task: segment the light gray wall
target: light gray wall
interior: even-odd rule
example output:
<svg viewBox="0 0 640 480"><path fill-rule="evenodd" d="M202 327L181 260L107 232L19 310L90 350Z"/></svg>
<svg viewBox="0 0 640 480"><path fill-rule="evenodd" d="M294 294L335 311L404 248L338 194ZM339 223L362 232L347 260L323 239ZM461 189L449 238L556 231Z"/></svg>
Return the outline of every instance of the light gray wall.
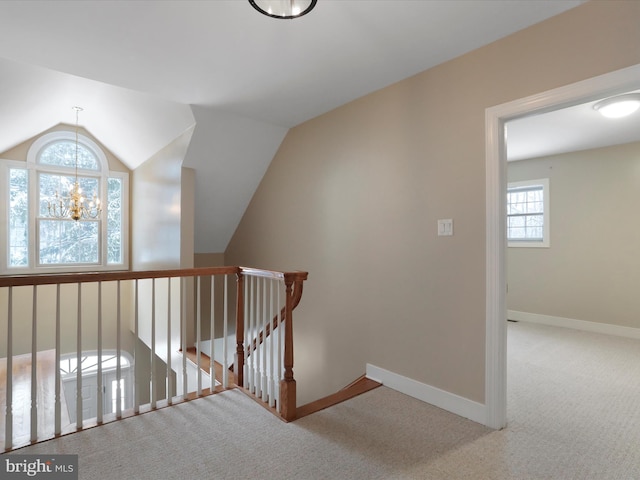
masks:
<svg viewBox="0 0 640 480"><path fill-rule="evenodd" d="M509 163L508 172L509 181L550 178L550 232L551 242L549 248L508 248L508 309L523 312L631 327L640 328L640 256L637 251L640 246L640 142L623 145Z"/></svg>
<svg viewBox="0 0 640 480"><path fill-rule="evenodd" d="M137 168L132 175L132 203L131 207L132 265L132 270L147 270L167 268L180 268L183 260L183 242L189 241L193 244L193 233L186 237L181 227L183 194L182 190L183 174L182 163L194 129L190 129ZM187 170L186 177L193 177ZM193 249L191 245L191 263Z"/></svg>

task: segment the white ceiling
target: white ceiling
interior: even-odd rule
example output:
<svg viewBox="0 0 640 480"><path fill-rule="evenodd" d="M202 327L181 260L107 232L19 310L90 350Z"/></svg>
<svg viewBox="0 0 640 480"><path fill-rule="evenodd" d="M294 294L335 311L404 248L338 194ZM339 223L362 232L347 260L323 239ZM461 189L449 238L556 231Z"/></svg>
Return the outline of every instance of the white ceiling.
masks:
<svg viewBox="0 0 640 480"><path fill-rule="evenodd" d="M600 98L592 101L550 112L511 121L507 123L507 158L512 161L589 149L640 141L640 110L628 117L612 119L604 117L592 107Z"/></svg>
<svg viewBox="0 0 640 480"><path fill-rule="evenodd" d="M196 169L196 252L223 252L249 201L288 129L345 103L579 5L584 0L319 0L315 10L298 20L278 20L259 15L245 0L41 1L0 0L0 153L58 123L73 123L73 105L83 106L80 123L133 170L196 124L184 165Z"/></svg>

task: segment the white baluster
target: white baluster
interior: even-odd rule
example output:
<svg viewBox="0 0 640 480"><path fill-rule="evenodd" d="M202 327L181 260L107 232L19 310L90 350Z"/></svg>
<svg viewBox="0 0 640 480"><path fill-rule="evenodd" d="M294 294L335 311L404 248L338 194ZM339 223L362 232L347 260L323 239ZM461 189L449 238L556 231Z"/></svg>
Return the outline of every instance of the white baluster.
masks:
<svg viewBox="0 0 640 480"><path fill-rule="evenodd" d="M244 367L244 387L251 392L251 383L250 352L249 340L250 336L251 312L250 305L251 305L250 301L252 278L251 276L246 276L244 284L245 291L244 300L245 304L244 309L244 348L245 352Z"/></svg>
<svg viewBox="0 0 640 480"><path fill-rule="evenodd" d="M261 278L256 277L256 289L254 303L255 314L254 317L254 327L252 335L253 339L252 342L255 348L252 345L252 349L254 356L254 368L255 394L257 398L261 397L261 379L262 373L260 353L259 336L260 327L262 322L261 319L261 306L260 302L261 298L262 285Z"/></svg>
<svg viewBox="0 0 640 480"><path fill-rule="evenodd" d="M267 363L267 353L268 347L267 336L268 316L269 313L267 307L267 293L268 279L263 277L262 282L263 286L262 293L262 344L261 342L262 356L262 398L263 402L268 402Z"/></svg>
<svg viewBox="0 0 640 480"><path fill-rule="evenodd" d="M55 337L55 419L54 432L56 436L61 434L61 383L60 362L61 350L60 352L61 342L61 312L60 289L60 284L56 284L56 298Z"/></svg>
<svg viewBox="0 0 640 480"><path fill-rule="evenodd" d="M259 322L258 314L259 315L258 309L260 292L259 278L255 277L255 287L252 300L253 311L252 322L251 337L250 339L252 356L253 382L253 387L252 391L256 396L260 396L260 384L259 361L259 357L257 349L253 347L256 346L256 340Z"/></svg>
<svg viewBox="0 0 640 480"><path fill-rule="evenodd" d="M209 326L209 337L211 340L211 348L209 351L209 375L211 378L210 393L214 393L216 386L215 345L214 347L216 321L215 323L216 315L216 276L211 274L211 302L209 318L210 321Z"/></svg>
<svg viewBox="0 0 640 480"><path fill-rule="evenodd" d="M197 378L197 395L198 397L202 396L202 373L200 356L201 352L201 277L197 275L195 284L196 292L195 298L196 304L196 356Z"/></svg>
<svg viewBox="0 0 640 480"><path fill-rule="evenodd" d="M13 326L13 286L8 286L7 317L7 362L6 366L7 370L6 379L6 401L5 424L5 449L8 450L12 448L13 444L13 390L13 350L12 346Z"/></svg>
<svg viewBox="0 0 640 480"><path fill-rule="evenodd" d="M139 283L138 279L135 279L134 286L134 337L135 335L134 344L134 350L133 354L134 360L133 362L134 368L132 368L134 377L133 376L134 394L134 413L138 415L140 402L137 385L137 379L135 376L135 366L138 359L138 355L139 329Z"/></svg>
<svg viewBox="0 0 640 480"><path fill-rule="evenodd" d="M229 367L227 359L228 355L228 347L227 343L228 329L227 331L228 325L228 275L224 274L224 296L223 331L223 365L222 378L223 388L228 388Z"/></svg>
<svg viewBox="0 0 640 480"><path fill-rule="evenodd" d="M171 364L172 366L172 353L171 349L172 335L172 313L171 290L172 278L168 278L167 281L168 285L167 290L167 358L167 370L166 393L168 405L172 405L173 401L173 378Z"/></svg>
<svg viewBox="0 0 640 480"><path fill-rule="evenodd" d="M277 349L275 377L276 393L276 400L277 398L276 409L279 414L281 409L279 394L280 381L282 376L282 354L282 336L284 329L282 326L282 308L281 297L282 281L278 282L277 295L277 302L276 302L278 313L277 312L278 320Z"/></svg>
<svg viewBox="0 0 640 480"><path fill-rule="evenodd" d="M97 423L100 424L103 422L103 396L104 392L102 364L102 282L98 282L98 305L97 328L97 354L98 360L97 369Z"/></svg>
<svg viewBox="0 0 640 480"><path fill-rule="evenodd" d="M156 374L155 376L156 368L155 354L156 326L156 308L155 299L156 295L155 291L156 283L156 279L152 278L151 312L151 353L150 351L151 359L150 384L151 406L152 410L156 409L157 404L156 391Z"/></svg>
<svg viewBox="0 0 640 480"><path fill-rule="evenodd" d="M116 319L116 356L117 354L116 363L116 418L122 418L122 401L123 393L121 383L122 374L121 369L121 281L117 280L117 298L116 302L117 306ZM99 363L101 363L101 358L99 358Z"/></svg>
<svg viewBox="0 0 640 480"><path fill-rule="evenodd" d="M81 311L82 305L82 287L81 283L77 283L77 337L76 356L77 360L76 381L76 428L79 430L83 428L83 415L82 384L82 315Z"/></svg>
<svg viewBox="0 0 640 480"><path fill-rule="evenodd" d="M186 354L187 350L186 340L187 332L187 327L186 323L187 319L187 312L185 303L187 283L184 277L180 277L181 287L180 294L181 316L180 320L181 322L181 340L182 362L182 369L183 389L182 394L183 400L186 400L188 395L188 387Z"/></svg>
<svg viewBox="0 0 640 480"><path fill-rule="evenodd" d="M30 422L31 442L37 442L37 413L38 409L37 400L37 320L37 300L38 296L37 289L37 285L34 284L32 296L32 326L31 365L31 418Z"/></svg>
<svg viewBox="0 0 640 480"><path fill-rule="evenodd" d="M273 408L275 405L275 388L274 381L275 383L274 366L274 358L276 354L276 343L275 339L277 334L276 327L274 305L274 291L278 286L277 280L271 278L270 283L269 310L269 324L270 328L269 343L269 376L268 380L269 384L269 406Z"/></svg>

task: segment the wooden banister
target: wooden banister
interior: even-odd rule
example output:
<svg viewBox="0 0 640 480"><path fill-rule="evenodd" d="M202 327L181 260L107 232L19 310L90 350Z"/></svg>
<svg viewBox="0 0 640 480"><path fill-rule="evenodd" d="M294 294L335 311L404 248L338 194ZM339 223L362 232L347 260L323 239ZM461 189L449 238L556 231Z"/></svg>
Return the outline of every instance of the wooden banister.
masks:
<svg viewBox="0 0 640 480"><path fill-rule="evenodd" d="M68 336L64 328L73 328L78 365L84 352L97 347L96 358L103 359L103 331L107 329L107 320L114 336L109 341L109 348L115 348L117 361L114 411L106 414L98 406L92 419L83 418L83 398L80 394L66 400L66 405L75 405L75 419L63 422L61 375L57 372L52 433L56 435L85 428L92 422L99 424L166 405L217 391L219 387L206 389L201 387L202 374L199 368L195 378L187 368L186 357L175 358L172 352L186 352L188 339L187 324L196 321L196 354L201 353L200 278L211 277L212 297L215 276L224 276L224 371L229 371L226 353L226 325L233 322L233 314L227 315L227 299L233 304L233 292L227 293L227 277L236 275L236 336L234 383L287 421L296 419L296 381L294 377L293 311L300 303L307 272L282 272L237 266L225 266L164 270L148 270L0 276L2 318L6 317L6 328L2 333L2 348L7 357L5 370L11 371L14 355L15 326L30 322L31 345L27 346L28 341L18 342L18 349L27 352L35 369L40 345L33 340L42 334L39 317L47 319L49 314L37 302L41 295L48 296L54 289L56 294L52 310L55 314L55 339L50 341L58 365L64 348L60 341ZM133 356L142 355L150 360L148 379L150 395L141 402L136 388L130 396L132 404L124 407L120 403L125 398L120 385L123 376L120 361L124 335L133 335ZM7 405L0 421L0 443L4 442L6 452L25 440L13 431L14 413L12 406L12 376L8 375L0 382L4 386ZM34 420L43 408L34 400L37 393L32 380L29 442L45 439L42 427ZM270 299L266 298L267 286L262 286L262 297L253 297L252 284L269 285ZM31 298L32 306L25 308L13 301L16 296ZM125 292L131 296L121 305L121 282L132 281ZM75 381L79 392L82 385L82 368L77 368ZM103 387L98 382L96 405L102 405ZM61 285L72 285L63 294L72 300L66 304L61 296ZM211 310L211 349L213 345L214 320L212 299ZM155 367L160 360L166 363L166 376ZM111 302L107 317L103 320L103 302ZM88 338L86 332L92 332L93 321L97 325L96 338ZM177 292L170 281L159 281L160 291L155 280L176 279ZM281 328L284 340L272 334L277 327ZM160 331L166 333L166 341L155 341ZM138 327L141 318L145 320L145 330ZM96 305L87 303L86 298L95 298ZM166 391L156 389L166 381ZM62 307L72 313L68 316L62 312ZM264 343L264 350L252 355ZM174 311L173 297L179 303ZM197 380L197 390L190 384ZM30 286L34 289L13 289ZM271 343L264 342L271 334ZM153 280L139 284L138 280ZM102 379L99 362L98 375ZM244 320L253 322L249 327Z"/></svg>
<svg viewBox="0 0 640 480"><path fill-rule="evenodd" d="M293 293L292 289L294 280L290 278L285 278L286 294L286 300L284 326L285 330L284 339L284 377L280 383L280 395L281 415L287 421L291 421L295 419L296 415L296 382L294 378L293 369L294 362L293 353Z"/></svg>
<svg viewBox="0 0 640 480"><path fill-rule="evenodd" d="M237 274L242 270L242 267L230 266L223 267L207 267L179 269L141 271L129 270L125 271L103 272L75 273L0 276L0 287L13 286L24 286L54 284L85 283L92 282L162 278L185 277L192 277L212 275Z"/></svg>
<svg viewBox="0 0 640 480"><path fill-rule="evenodd" d="M290 272L278 272L241 267L238 277L236 340L236 353L233 368L236 385L244 387L244 364L245 360L244 329L245 320L244 301L244 278L248 276L281 280L285 283L285 305L280 309L280 314L273 318L251 341L249 352L254 352L266 339L278 325L280 317L284 328L284 350L283 355L284 377L280 380L278 401L280 408L280 416L287 421L293 421L296 417L296 383L293 371L294 362L293 329L293 311L298 305L301 299L303 291L303 283L308 277L308 273L300 271Z"/></svg>

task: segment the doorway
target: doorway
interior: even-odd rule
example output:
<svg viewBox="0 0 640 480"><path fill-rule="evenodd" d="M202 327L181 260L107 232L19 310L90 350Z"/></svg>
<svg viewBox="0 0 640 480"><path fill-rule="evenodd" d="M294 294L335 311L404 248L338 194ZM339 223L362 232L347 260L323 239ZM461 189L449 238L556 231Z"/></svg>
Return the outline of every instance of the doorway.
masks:
<svg viewBox="0 0 640 480"><path fill-rule="evenodd" d="M120 399L120 412L133 406L133 392L132 363L131 359L127 353L121 351L119 364L120 370L120 377L118 386L118 359L116 352L104 351L100 358L94 353L83 353L80 357L80 363L76 353L69 354L61 357L59 365L64 393L69 417L73 422L77 417L77 393L78 374L81 378L82 420L98 418L100 412L105 415L118 413L118 399ZM102 395L98 395L98 389L101 385ZM101 375L101 383L98 377L99 370Z"/></svg>
<svg viewBox="0 0 640 480"><path fill-rule="evenodd" d="M485 384L486 426L498 429L505 427L507 410L506 361L506 341L507 319L506 296L506 207L505 203L507 183L507 168L505 124L510 120L552 111L605 97L640 88L640 64L624 69L536 95L489 108L486 112L486 217L487 224L486 237L486 365Z"/></svg>

